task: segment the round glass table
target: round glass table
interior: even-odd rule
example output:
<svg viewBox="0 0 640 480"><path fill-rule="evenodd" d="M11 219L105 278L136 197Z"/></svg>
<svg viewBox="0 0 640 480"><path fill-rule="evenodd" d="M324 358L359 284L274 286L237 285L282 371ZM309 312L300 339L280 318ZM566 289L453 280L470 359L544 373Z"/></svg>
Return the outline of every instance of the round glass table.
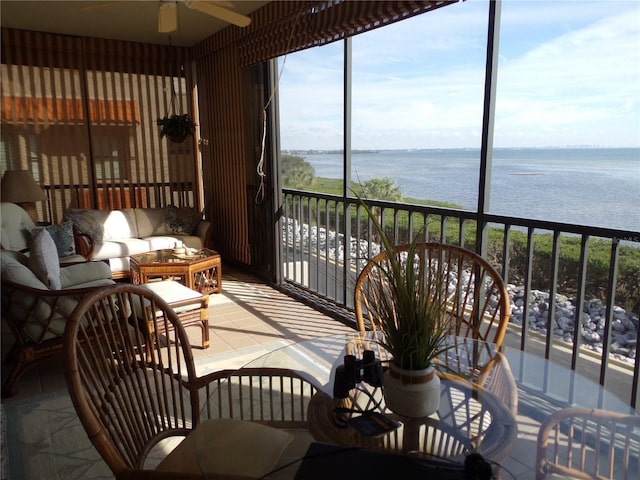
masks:
<svg viewBox="0 0 640 480"><path fill-rule="evenodd" d="M517 390L504 357L492 344L458 338L451 338L449 348L438 360L438 368L441 379L441 397L439 410L429 417L411 418L398 415L386 408L382 389L377 381L368 381L364 357L372 351L376 359L384 365L389 361L385 351L368 332L318 338L291 345L266 354L247 364L244 368L276 368L294 371L317 387L318 391L311 399L308 412L309 428L315 439L339 445L363 447L397 453L445 458L461 463L470 452L477 452L492 460L500 460L506 456L517 434L512 395L517 397ZM345 389L342 375L345 355L354 355L360 371L356 375L356 380ZM378 430L371 424L385 419L389 421Z"/></svg>
<svg viewBox="0 0 640 480"><path fill-rule="evenodd" d="M281 461L274 468L278 473L267 478L309 478L308 473L320 468L317 464L303 470L312 444L332 445L341 452L359 450L400 454L391 456L432 461L461 466L468 454L476 452L493 464L504 464L508 457L522 456L516 460L531 467L529 478L533 478L537 430L527 432L533 439L530 447L522 452L510 451L518 436L518 428L531 428L530 418L539 423L569 407L585 407L634 416L638 413L607 389L568 368L532 354L503 346L499 351L493 344L454 337L449 339L450 348L437 359L441 388L440 408L435 414L424 418L404 418L386 409L381 389L365 370L365 351L372 352L379 361L386 362L385 352L371 335L356 332L306 340L277 349L250 361L241 368L215 373L220 380L206 392L200 418L234 418L264 424L293 432L294 440ZM346 388L339 372L345 361L345 355L353 355L360 361L357 379ZM197 456L213 447L209 438L196 439ZM632 427L631 457L637 459L639 428ZM379 429L372 428L372 412L377 412L373 421L385 420ZM298 477L298 467L306 473Z"/></svg>
<svg viewBox="0 0 640 480"><path fill-rule="evenodd" d="M444 459L452 465L461 465L469 453L478 452L487 460L498 461L506 457L517 435L517 426L514 413L518 391L505 358L493 344L451 337L449 349L437 360L441 386L440 409L430 417L406 418L389 411L385 406L382 389L364 375L346 389L341 388L340 369L346 354L355 356L363 370L368 365L361 361L371 351L382 365L388 360L384 351L370 334L353 333L336 335L303 341L272 351L221 377L225 379L209 392L201 417L229 417L253 421L281 428L304 428L308 434L299 440L300 448L288 458L292 462L305 456L306 448L314 441L349 448L358 448L424 459ZM200 455L211 446L205 438L195 443ZM385 430L370 431L372 422L386 422Z"/></svg>

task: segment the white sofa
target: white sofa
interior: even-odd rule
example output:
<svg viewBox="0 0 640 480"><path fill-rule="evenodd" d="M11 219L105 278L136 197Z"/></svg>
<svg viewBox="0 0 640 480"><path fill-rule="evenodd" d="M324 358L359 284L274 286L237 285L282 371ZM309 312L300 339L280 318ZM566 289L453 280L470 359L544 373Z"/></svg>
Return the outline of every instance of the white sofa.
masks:
<svg viewBox="0 0 640 480"><path fill-rule="evenodd" d="M211 222L202 219L202 214L193 209L169 206L164 208L127 208L119 210L92 210L70 209L65 213L65 220L72 221L74 231L77 235L76 242L78 251L90 260L107 260L114 278L124 278L130 275L129 256L154 250L171 248L181 242L188 247L200 249L209 245ZM87 236L91 238L90 242L86 241Z"/></svg>

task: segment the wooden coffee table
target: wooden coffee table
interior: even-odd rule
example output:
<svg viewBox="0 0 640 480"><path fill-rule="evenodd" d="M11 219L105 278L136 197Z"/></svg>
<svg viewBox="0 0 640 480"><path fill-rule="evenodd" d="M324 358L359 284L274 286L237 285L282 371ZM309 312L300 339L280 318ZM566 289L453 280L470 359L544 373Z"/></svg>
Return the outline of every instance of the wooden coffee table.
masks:
<svg viewBox="0 0 640 480"><path fill-rule="evenodd" d="M193 290L206 294L213 293L218 293L222 291L221 257L216 251L205 248L194 255L174 254L172 249L158 250L130 256L130 263L131 276L133 284L144 284L154 280L176 280Z"/></svg>

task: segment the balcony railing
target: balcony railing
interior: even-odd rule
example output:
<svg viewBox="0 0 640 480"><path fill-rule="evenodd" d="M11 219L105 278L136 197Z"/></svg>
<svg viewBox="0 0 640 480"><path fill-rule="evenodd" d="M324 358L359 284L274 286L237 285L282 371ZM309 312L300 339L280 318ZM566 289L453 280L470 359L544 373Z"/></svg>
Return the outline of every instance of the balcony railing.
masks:
<svg viewBox="0 0 640 480"><path fill-rule="evenodd" d="M536 351L594 379L616 392L635 409L637 404L640 360L635 350L639 339L638 312L640 308L640 233L493 215L480 215L475 212L372 200L367 200L370 209L377 214L394 244L408 243L416 234L422 240L454 244L479 252L501 273L511 295L512 309L509 330L516 338L521 350ZM289 287L330 306L343 307L348 311L353 309L353 291L356 277L369 258L379 251L372 225L358 200L327 194L284 190L282 210L282 264L284 280Z"/></svg>

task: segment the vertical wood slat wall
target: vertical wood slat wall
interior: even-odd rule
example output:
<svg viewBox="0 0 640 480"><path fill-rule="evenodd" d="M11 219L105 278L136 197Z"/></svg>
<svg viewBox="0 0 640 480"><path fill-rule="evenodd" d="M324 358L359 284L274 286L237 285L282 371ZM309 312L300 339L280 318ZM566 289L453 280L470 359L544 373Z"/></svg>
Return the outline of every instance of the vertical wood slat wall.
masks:
<svg viewBox="0 0 640 480"><path fill-rule="evenodd" d="M232 44L197 62L197 76L200 110L200 135L206 142L201 148L204 190L206 202L206 211L214 223L212 234L212 242L223 257L249 265L251 260L248 232L247 200L245 190L246 184L243 117L241 70L236 49Z"/></svg>
<svg viewBox="0 0 640 480"><path fill-rule="evenodd" d="M72 207L111 209L132 206L151 207L171 204L196 206L198 187L195 182L195 160L193 140L189 139L183 144L172 144L160 137L156 120L171 113L171 81L179 77L181 86L177 100L179 113L188 113L191 85L188 49L23 31L2 28L2 155L0 159L0 174L9 169L28 169L47 192L50 201L36 203L40 220L59 224L66 209Z"/></svg>

